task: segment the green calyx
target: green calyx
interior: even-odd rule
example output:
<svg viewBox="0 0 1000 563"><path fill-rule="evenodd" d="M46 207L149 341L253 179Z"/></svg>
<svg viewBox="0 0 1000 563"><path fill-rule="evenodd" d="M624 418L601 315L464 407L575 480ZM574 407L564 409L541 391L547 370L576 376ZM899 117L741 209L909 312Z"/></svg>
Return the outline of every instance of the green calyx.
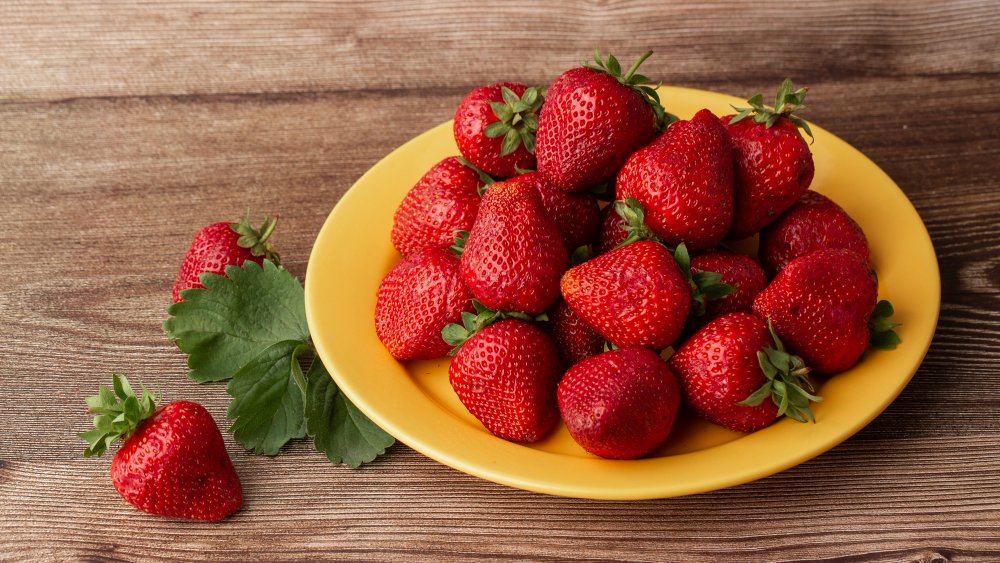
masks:
<svg viewBox="0 0 1000 563"><path fill-rule="evenodd" d="M627 198L626 200L614 202L614 210L623 220L624 224L620 226L629 236L615 247L618 248L640 241L647 240L658 242L662 242L645 223L645 213L642 205L636 198Z"/></svg>
<svg viewBox="0 0 1000 563"><path fill-rule="evenodd" d="M815 418L810 407L810 403L822 401L821 397L813 394L814 389L808 376L810 371L801 358L787 353L772 326L769 320L768 326L775 345L774 348L767 347L757 353L758 362L766 380L762 386L744 400L736 404L751 407L760 405L769 397L778 407L778 417L787 416L799 422L815 422Z"/></svg>
<svg viewBox="0 0 1000 563"><path fill-rule="evenodd" d="M722 275L716 272L704 272L692 273L690 263L690 257L685 244L681 243L674 251L673 255L682 275L689 285L692 293L692 314L697 317L705 316L707 301L721 299L735 293L736 288L721 281Z"/></svg>
<svg viewBox="0 0 1000 563"><path fill-rule="evenodd" d="M572 267L583 263L589 260L593 257L593 249L588 245L583 245L576 248L572 253L570 257L570 263Z"/></svg>
<svg viewBox="0 0 1000 563"><path fill-rule="evenodd" d="M548 315L544 313L533 317L527 314L519 312L505 312L492 310L473 298L472 303L476 313L462 312L462 324L452 323L445 326L442 330L442 337L446 343L454 347L448 354L454 356L463 344L484 328L505 319L517 319L525 321L549 321Z"/></svg>
<svg viewBox="0 0 1000 563"><path fill-rule="evenodd" d="M632 89L639 93L652 109L656 118L657 130L663 130L672 123L678 121L678 117L665 111L661 103L657 90L659 83L651 87L652 81L647 77L637 73L639 66L652 55L654 51L647 51L626 70L623 75L621 65L615 56L610 54L606 60L602 60L599 50L595 48L594 55L594 65L586 61L583 66L590 69L607 74L615 78L619 83Z"/></svg>
<svg viewBox="0 0 1000 563"><path fill-rule="evenodd" d="M901 342L900 338L894 329L902 324L889 319L894 313L894 309L891 303L887 300L881 300L877 304L869 320L869 326L871 330L870 339L870 344L878 349L887 350L894 350Z"/></svg>
<svg viewBox="0 0 1000 563"><path fill-rule="evenodd" d="M84 457L102 456L115 441L128 439L142 423L153 414L156 408L155 397L144 386L138 396L134 393L126 378L119 374L113 374L113 390L101 385L98 394L87 398L86 403L90 413L94 413L94 429L77 435L89 444L84 453Z"/></svg>
<svg viewBox="0 0 1000 563"><path fill-rule="evenodd" d="M478 193L480 197L484 195L489 186L497 182L497 179L477 167L467 160L460 156L456 156L455 159L461 164L475 172L479 177L482 184L478 189Z"/></svg>
<svg viewBox="0 0 1000 563"><path fill-rule="evenodd" d="M528 152L534 154L535 148L535 135L537 131L539 122L537 114L544 100L543 90L538 87L530 87L520 96L506 86L502 86L502 102L490 102L490 106L498 120L485 128L484 133L487 138L503 138L501 146L501 156L507 156L515 152L522 144Z"/></svg>
<svg viewBox="0 0 1000 563"><path fill-rule="evenodd" d="M279 265L281 259L268 240L272 234L276 225L277 217L273 218L266 217L260 228L256 230L250 223L250 211L248 207L244 217L237 223L231 225L232 230L240 235L236 245L250 250L253 256L261 256Z"/></svg>
<svg viewBox="0 0 1000 563"><path fill-rule="evenodd" d="M763 95L759 93L747 100L751 107L742 108L731 106L738 112L730 121L730 125L751 116L755 123L764 124L766 128L771 128L780 117L785 117L798 127L804 130L807 135L814 141L813 135L807 122L794 114L805 108L804 102L808 89L804 87L796 89L790 79L786 78L783 82L778 91L773 109L769 109L763 105Z"/></svg>
<svg viewBox="0 0 1000 563"><path fill-rule="evenodd" d="M464 252L464 248L468 240L469 235L469 231L459 230L460 231L455 231L454 236L455 243L449 248L457 257L461 257L462 253Z"/></svg>

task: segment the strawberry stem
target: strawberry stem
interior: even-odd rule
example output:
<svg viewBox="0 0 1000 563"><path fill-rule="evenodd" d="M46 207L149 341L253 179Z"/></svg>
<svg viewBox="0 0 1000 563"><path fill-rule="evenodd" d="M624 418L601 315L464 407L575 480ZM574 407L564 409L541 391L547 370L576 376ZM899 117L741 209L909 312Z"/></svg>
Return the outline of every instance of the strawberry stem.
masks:
<svg viewBox="0 0 1000 563"><path fill-rule="evenodd" d="M775 348L767 347L757 353L758 362L766 380L764 384L744 400L736 404L743 406L758 406L769 397L778 407L778 417L787 416L799 422L816 422L809 403L822 401L822 397L815 395L813 386L808 376L810 371L801 358L788 353L768 320L768 328L775 344Z"/></svg>
<svg viewBox="0 0 1000 563"><path fill-rule="evenodd" d="M277 221L277 216L273 218L266 217L263 223L259 229L253 228L250 223L250 209L247 207L245 215L239 222L229 225L233 231L240 235L236 245L250 250L253 256L262 256L280 266L280 257L268 240L274 231Z"/></svg>
<svg viewBox="0 0 1000 563"><path fill-rule="evenodd" d="M805 108L804 102L809 88L796 88L790 78L786 78L780 87L775 99L775 104L772 110L763 105L763 95L759 93L746 100L751 107L739 108L731 105L738 113L728 122L732 125L750 116L755 123L766 125L764 127L770 129L781 116L787 119L810 136L811 142L815 139L807 122L794 114Z"/></svg>
<svg viewBox="0 0 1000 563"><path fill-rule="evenodd" d="M95 428L77 435L89 444L84 453L84 457L102 456L111 444L120 439L127 440L143 422L156 411L155 396L143 386L140 395L136 395L125 376L113 373L113 390L101 385L98 394L87 398L86 403L90 412L96 414L94 421Z"/></svg>

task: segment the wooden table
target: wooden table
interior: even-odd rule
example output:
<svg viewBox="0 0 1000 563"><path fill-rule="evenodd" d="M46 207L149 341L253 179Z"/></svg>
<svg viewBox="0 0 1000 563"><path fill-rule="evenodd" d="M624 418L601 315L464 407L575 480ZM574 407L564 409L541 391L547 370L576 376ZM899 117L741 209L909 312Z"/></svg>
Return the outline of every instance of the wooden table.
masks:
<svg viewBox="0 0 1000 563"><path fill-rule="evenodd" d="M6 267L0 298L0 560L312 559L443 560L471 558L700 560L743 559L997 560L1000 556L1000 255L1000 7L988 0L949 2L819 2L807 7L772 0L682 5L648 2L453 3L108 1L38 2L8 0L0 4L0 220ZM160 331L176 269L195 231L206 223L238 217L245 207L282 215L277 239L288 269L302 278L313 239L332 206L363 171L410 137L450 117L460 98L473 87L503 78L542 84L585 59L596 45L630 60L649 47L657 52L643 70L665 83L744 95L773 90L786 75L811 86L808 116L869 155L896 180L920 212L939 252L944 296L937 336L920 370L899 399L863 431L828 453L781 474L732 489L688 497L644 502L602 502L549 497L491 484L450 469L398 444L376 463L357 471L333 465L301 443L273 459L250 455L225 437L246 491L245 509L221 525L169 520L141 514L119 500L108 479L109 459L83 460L77 433L90 424L81 399L117 370L140 378L163 396L201 401L221 422L229 399L223 385L196 385L185 380L185 358Z"/></svg>

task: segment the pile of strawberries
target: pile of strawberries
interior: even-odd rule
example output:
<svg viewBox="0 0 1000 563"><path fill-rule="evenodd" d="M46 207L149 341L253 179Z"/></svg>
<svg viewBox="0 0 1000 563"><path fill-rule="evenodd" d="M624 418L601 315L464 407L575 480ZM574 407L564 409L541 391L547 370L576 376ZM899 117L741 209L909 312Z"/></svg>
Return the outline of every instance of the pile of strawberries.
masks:
<svg viewBox="0 0 1000 563"><path fill-rule="evenodd" d="M808 189L814 174L812 155L799 129L811 136L808 125L796 115L807 93L785 80L771 109L759 94L734 115L718 117L705 108L686 121L666 113L650 80L636 71L649 52L624 72L616 58L595 56L595 63L563 72L544 92L524 84L500 83L476 89L463 99L455 115L454 133L461 155L438 162L407 194L396 211L391 240L403 257L379 286L375 318L377 335L397 360L434 359L453 353L449 379L462 404L494 435L517 442L540 441L562 419L574 439L587 451L606 458L628 459L648 455L667 440L683 400L702 418L737 431L755 431L786 415L800 421L814 420L809 403L818 400L809 377L833 375L856 364L871 342L890 349L897 342L888 302L877 302L877 284L863 230L832 200ZM727 249L723 243L759 234L759 260Z"/></svg>

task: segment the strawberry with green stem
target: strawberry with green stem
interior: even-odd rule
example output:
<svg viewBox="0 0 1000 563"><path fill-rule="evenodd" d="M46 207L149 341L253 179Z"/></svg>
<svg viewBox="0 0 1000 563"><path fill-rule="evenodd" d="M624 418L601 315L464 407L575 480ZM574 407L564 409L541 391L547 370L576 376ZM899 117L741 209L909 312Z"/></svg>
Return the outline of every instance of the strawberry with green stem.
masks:
<svg viewBox="0 0 1000 563"><path fill-rule="evenodd" d="M501 177L513 177L519 169L529 169L535 167L535 134L539 126L538 113L544 99L541 89L523 84L504 82L478 88L469 93L461 102L455 114L453 130L456 142L463 157L475 166L489 174Z"/></svg>

